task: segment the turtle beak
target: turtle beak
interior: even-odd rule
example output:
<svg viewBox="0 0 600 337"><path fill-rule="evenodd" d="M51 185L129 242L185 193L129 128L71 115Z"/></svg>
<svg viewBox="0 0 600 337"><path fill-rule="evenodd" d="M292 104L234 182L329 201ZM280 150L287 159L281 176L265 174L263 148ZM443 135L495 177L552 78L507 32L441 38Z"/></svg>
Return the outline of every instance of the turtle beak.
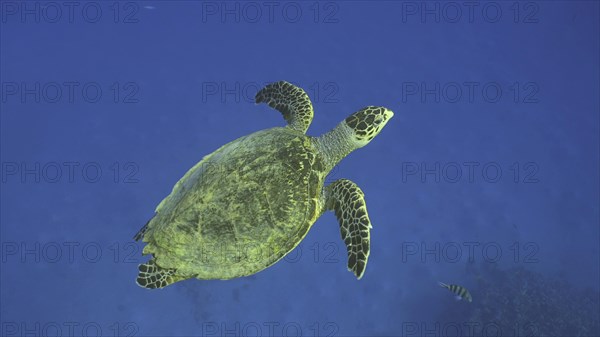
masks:
<svg viewBox="0 0 600 337"><path fill-rule="evenodd" d="M384 115L386 120L387 120L391 119L394 115L393 111L389 110L390 109L385 108Z"/></svg>
<svg viewBox="0 0 600 337"><path fill-rule="evenodd" d="M382 115L383 119L380 124L379 127L381 130L394 115L394 113L390 110L386 108L384 108L384 111Z"/></svg>

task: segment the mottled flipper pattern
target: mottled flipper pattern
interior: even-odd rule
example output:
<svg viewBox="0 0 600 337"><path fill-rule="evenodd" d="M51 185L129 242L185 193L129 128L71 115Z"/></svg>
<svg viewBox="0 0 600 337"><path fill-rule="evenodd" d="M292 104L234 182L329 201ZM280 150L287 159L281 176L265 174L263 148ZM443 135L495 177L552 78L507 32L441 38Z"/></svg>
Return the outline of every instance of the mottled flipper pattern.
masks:
<svg viewBox="0 0 600 337"><path fill-rule="evenodd" d="M145 288L152 289L162 288L173 283L186 279L187 278L176 274L176 269L167 269L159 267L152 258L150 261L144 264L139 264L139 273L136 281L138 285Z"/></svg>
<svg viewBox="0 0 600 337"><path fill-rule="evenodd" d="M311 124L313 117L313 108L310 99L304 90L289 83L284 81L280 81L268 85L257 93L255 99L256 103L260 103L265 102L271 107L282 113L290 128L305 133Z"/></svg>
<svg viewBox="0 0 600 337"><path fill-rule="evenodd" d="M368 215L363 191L353 182L346 179L340 179L325 188L325 205L327 210L333 210L340 224L341 235L346 245L348 254L348 270L352 271L359 280L364 274L370 251L370 230L372 227Z"/></svg>

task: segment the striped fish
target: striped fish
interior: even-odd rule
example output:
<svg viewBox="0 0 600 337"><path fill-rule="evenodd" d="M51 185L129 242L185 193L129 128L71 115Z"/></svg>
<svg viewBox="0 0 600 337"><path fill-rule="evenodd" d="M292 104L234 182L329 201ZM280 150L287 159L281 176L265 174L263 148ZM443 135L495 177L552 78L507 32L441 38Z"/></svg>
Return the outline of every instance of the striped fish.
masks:
<svg viewBox="0 0 600 337"><path fill-rule="evenodd" d="M463 299L469 302L472 302L472 297L468 290L465 288L461 286L457 285L449 285L441 282L437 282L440 286L449 290L453 293L457 295L457 299Z"/></svg>

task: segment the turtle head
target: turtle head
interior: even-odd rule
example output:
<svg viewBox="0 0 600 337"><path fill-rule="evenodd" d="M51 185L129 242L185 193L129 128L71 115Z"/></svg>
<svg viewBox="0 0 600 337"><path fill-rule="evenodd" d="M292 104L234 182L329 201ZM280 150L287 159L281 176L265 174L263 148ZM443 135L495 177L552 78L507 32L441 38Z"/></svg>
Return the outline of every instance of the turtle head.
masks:
<svg viewBox="0 0 600 337"><path fill-rule="evenodd" d="M325 160L325 171L328 172L342 159L353 151L366 145L376 136L380 133L383 128L394 115L392 111L382 107L368 106L354 113L337 125L334 129L315 139L315 143Z"/></svg>
<svg viewBox="0 0 600 337"><path fill-rule="evenodd" d="M368 106L356 112L344 120L346 126L349 127L353 135L352 140L357 148L365 146L376 136L377 136L390 119L393 117L394 113L390 110L383 107Z"/></svg>

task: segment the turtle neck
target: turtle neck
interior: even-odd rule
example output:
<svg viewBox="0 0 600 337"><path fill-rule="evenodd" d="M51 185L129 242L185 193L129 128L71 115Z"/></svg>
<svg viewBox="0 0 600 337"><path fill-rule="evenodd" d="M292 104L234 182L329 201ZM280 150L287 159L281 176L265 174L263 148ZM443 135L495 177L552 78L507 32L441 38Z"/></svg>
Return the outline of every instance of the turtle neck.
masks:
<svg viewBox="0 0 600 337"><path fill-rule="evenodd" d="M323 157L325 162L326 168L325 172L329 173L333 168L336 165L345 157L353 151L358 148L357 144L353 138L354 133L344 120L335 127L335 128L319 137L313 137L313 145L319 150Z"/></svg>

